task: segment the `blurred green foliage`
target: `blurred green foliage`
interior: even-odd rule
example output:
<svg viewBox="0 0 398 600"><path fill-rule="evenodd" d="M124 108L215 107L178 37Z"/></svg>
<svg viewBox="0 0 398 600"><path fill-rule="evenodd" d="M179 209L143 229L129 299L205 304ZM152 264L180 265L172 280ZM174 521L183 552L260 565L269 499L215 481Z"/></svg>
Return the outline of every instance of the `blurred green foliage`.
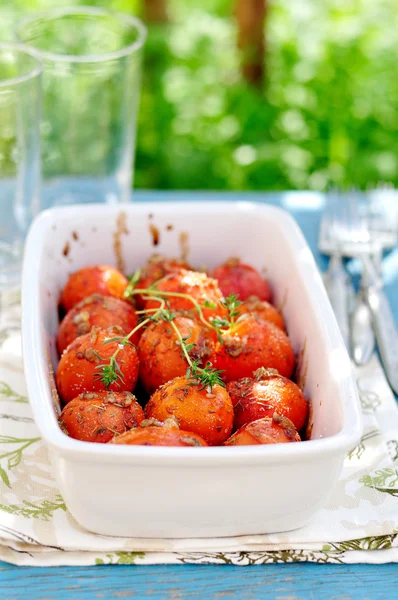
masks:
<svg viewBox="0 0 398 600"><path fill-rule="evenodd" d="M398 13L396 0L271 0L267 28L266 83L261 91L249 87L240 75L232 0L169 0L170 23L151 27L146 49L137 141L135 186L145 188L178 189L230 189L234 190L323 189L332 184L365 187L381 181L398 182ZM0 6L0 34L9 39L13 21L23 13L65 3L54 0L9 0ZM74 2L69 0L68 4L89 4L106 6L141 15L143 0L111 0Z"/></svg>

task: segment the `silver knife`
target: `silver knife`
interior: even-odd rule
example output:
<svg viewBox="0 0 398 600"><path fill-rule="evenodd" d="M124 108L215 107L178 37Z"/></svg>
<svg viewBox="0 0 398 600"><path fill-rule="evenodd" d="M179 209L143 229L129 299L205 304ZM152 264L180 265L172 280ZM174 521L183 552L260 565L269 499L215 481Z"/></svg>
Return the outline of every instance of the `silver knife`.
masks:
<svg viewBox="0 0 398 600"><path fill-rule="evenodd" d="M398 333L393 314L387 297L384 291L382 278L378 274L374 264L370 257L366 255L362 257L367 273L368 281L364 291L367 303L371 311L374 330L383 366L390 384L395 393L398 394Z"/></svg>
<svg viewBox="0 0 398 600"><path fill-rule="evenodd" d="M373 327L371 310L370 310L363 287L361 287L356 296L353 309L350 318L351 342L351 355L356 365L361 366L367 364L372 356L375 349L375 337Z"/></svg>
<svg viewBox="0 0 398 600"><path fill-rule="evenodd" d="M350 320L349 316L354 292L348 275L345 270L340 253L333 253L330 259L328 270L325 274L324 279L325 286L341 332L346 348L350 353Z"/></svg>

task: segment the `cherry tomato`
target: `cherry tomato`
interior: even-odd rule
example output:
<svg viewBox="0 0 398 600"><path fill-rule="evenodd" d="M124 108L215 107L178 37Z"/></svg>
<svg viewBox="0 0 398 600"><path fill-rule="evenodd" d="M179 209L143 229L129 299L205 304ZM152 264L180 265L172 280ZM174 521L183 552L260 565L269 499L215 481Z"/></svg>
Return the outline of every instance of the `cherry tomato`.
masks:
<svg viewBox="0 0 398 600"><path fill-rule="evenodd" d="M260 368L254 373L252 378L244 378L228 383L227 388L234 406L234 428L238 429L248 423L264 417L271 417L275 411L280 415L289 418L298 431L303 428L308 418L308 402L300 388L293 382L282 376L275 370Z"/></svg>
<svg viewBox="0 0 398 600"><path fill-rule="evenodd" d="M178 376L182 376L186 373L188 366L186 359L183 355L179 339L173 327L176 326L187 345L195 344L193 348L188 352L192 360L200 359L202 365L210 355L215 346L215 338L211 331L190 317L184 316L177 316L173 319L173 325L166 321L152 322L144 332L139 342L138 349L140 364L140 379L149 395L161 385Z"/></svg>
<svg viewBox="0 0 398 600"><path fill-rule="evenodd" d="M254 371L260 367L273 368L286 377L290 377L294 367L294 353L288 337L284 332L271 322L260 320L251 313L240 317L232 327L229 333L222 334L222 343L217 344L215 353L211 360L216 369L223 371L222 377L226 382L236 380L245 377L250 377Z"/></svg>
<svg viewBox="0 0 398 600"><path fill-rule="evenodd" d="M133 427L137 427L144 419L144 412L133 394L126 392L84 392L69 402L63 410L60 416L59 421L62 430L72 438L84 441L105 443L112 439L115 435L124 433Z"/></svg>
<svg viewBox="0 0 398 600"><path fill-rule="evenodd" d="M282 417L274 413L273 417L267 417L248 423L241 428L227 440L224 443L224 445L246 445L269 444L296 442L301 441L300 437L290 420L285 417Z"/></svg>
<svg viewBox="0 0 398 600"><path fill-rule="evenodd" d="M283 317L279 311L271 304L265 300L261 300L255 296L250 296L247 300L243 301L236 311L241 315L249 313L253 313L259 319L272 322L281 329L284 330L285 326Z"/></svg>
<svg viewBox="0 0 398 600"><path fill-rule="evenodd" d="M200 383L186 377L177 377L160 387L152 396L145 409L145 413L148 418L152 417L160 421L164 421L172 415L176 418L182 430L193 432L200 436L210 445L217 445L226 440L232 431L233 419L233 406L226 389L217 384L210 388L203 389Z"/></svg>
<svg viewBox="0 0 398 600"><path fill-rule="evenodd" d="M123 434L112 439L110 443L117 444L156 446L191 446L195 447L202 446L208 446L205 440L195 433L164 427L152 426L154 427L142 427L130 430Z"/></svg>
<svg viewBox="0 0 398 600"><path fill-rule="evenodd" d="M119 347L118 341L107 341L118 335L118 331L114 329L103 330L93 327L90 333L80 336L71 343L61 356L56 375L56 381L59 394L65 403L69 402L82 392L87 391L132 391L138 378L139 364L138 355L135 346L128 344L120 348L116 360L121 372L116 371L118 378L107 386L101 379L103 367L108 366L110 358Z"/></svg>
<svg viewBox="0 0 398 600"><path fill-rule="evenodd" d="M165 257L157 254L153 254L141 271L140 278L136 286L138 288L148 288L167 275L175 272L179 272L182 269L190 269L190 266L185 261L178 259L168 259ZM139 295L134 296L137 305L142 309L145 305L145 300Z"/></svg>
<svg viewBox="0 0 398 600"><path fill-rule="evenodd" d="M216 281L210 278L205 274L200 272L185 270L181 270L177 273L173 273L168 276L156 284L156 290L171 293L170 296L163 297L172 311L181 310L190 311L197 316L193 302L189 299L184 297L173 296L172 293L175 293L188 295L196 301L202 309L203 315L207 320L215 316L226 317L227 311L221 303L222 298L222 294ZM160 305L159 300L151 299L146 302L145 308L148 309L158 308Z"/></svg>
<svg viewBox="0 0 398 600"><path fill-rule="evenodd" d="M217 280L224 297L226 297L232 294L237 295L240 300L245 300L251 296L256 296L260 299L270 302L272 297L270 285L266 280L262 278L260 274L257 270L236 258L232 258L215 268L210 272L210 276Z"/></svg>
<svg viewBox="0 0 398 600"><path fill-rule="evenodd" d="M138 322L138 317L132 305L127 302L120 299L98 294L94 294L85 298L71 309L64 318L60 325L57 338L57 345L60 355L74 339L89 332L94 325L106 330L109 326L116 326L120 328L120 335L127 335L135 328ZM132 343L137 344L139 340L141 331L139 330L130 338Z"/></svg>
<svg viewBox="0 0 398 600"><path fill-rule="evenodd" d="M61 295L60 304L66 312L86 297L95 293L98 293L107 296L111 296L123 298L123 294L128 282L125 276L119 270L107 265L96 265L82 268L70 276Z"/></svg>

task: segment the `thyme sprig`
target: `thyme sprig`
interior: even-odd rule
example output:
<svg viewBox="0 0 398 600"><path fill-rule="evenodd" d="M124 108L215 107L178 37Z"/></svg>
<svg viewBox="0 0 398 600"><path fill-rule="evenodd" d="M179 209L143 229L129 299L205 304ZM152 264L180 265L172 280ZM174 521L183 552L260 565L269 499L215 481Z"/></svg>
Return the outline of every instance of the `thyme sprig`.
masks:
<svg viewBox="0 0 398 600"><path fill-rule="evenodd" d="M229 326L230 327L235 323L235 319L240 315L240 310L238 310L242 303L242 302L238 300L238 296L232 293L227 297L222 299L221 304L226 308L228 312L228 316Z"/></svg>
<svg viewBox="0 0 398 600"><path fill-rule="evenodd" d="M129 334L124 337L114 337L106 339L103 344L107 344L113 342L117 342L117 348L110 358L108 363L104 364L104 359L97 353L95 353L98 359L102 362L95 367L97 371L94 376L94 381L101 381L107 390L114 382L119 386L124 380L124 376L117 358L120 351L123 348L128 344L133 345L130 341L130 339L139 329L143 327L151 321L153 317L148 317L140 322L135 328L131 330Z"/></svg>
<svg viewBox="0 0 398 600"><path fill-rule="evenodd" d="M114 382L120 386L124 379L123 373L117 360L117 356L122 348L131 343L130 340L134 333L149 323L162 320L169 323L176 334L183 355L188 365L186 376L197 384L201 385L201 389L209 388L211 390L215 384L225 387L225 385L221 378L221 371L213 368L212 363L208 361L205 367L200 367L199 360L192 360L189 354L197 345L192 343L187 343L189 337L183 337L180 332L174 321L176 314L167 308L164 298L159 297L160 307L156 309L146 309L138 312L142 315L146 316L126 337L115 337L106 339L104 344L117 341L118 345L114 353L109 359L107 364L102 363L96 366L96 370L95 379L101 381L107 390ZM104 360L97 352L97 359ZM207 326L216 329L209 322Z"/></svg>
<svg viewBox="0 0 398 600"><path fill-rule="evenodd" d="M181 333L172 319L170 323L177 336L184 357L189 365L186 373L186 377L195 381L202 386L200 389L210 388L210 392L215 384L225 387L225 383L222 381L221 376L222 371L213 368L212 364L209 360L203 368L199 366L199 360L192 360L188 352L192 351L195 348L196 344L187 344L188 337L182 337Z"/></svg>
<svg viewBox="0 0 398 600"><path fill-rule="evenodd" d="M141 271L139 268L130 278L123 297L130 300L137 295L141 295L146 300L155 300L159 301L159 307L136 311L138 315L145 317L127 336L109 338L103 343L118 342L118 347L105 365L102 358L99 354L98 357L103 362L96 367L98 371L95 375L95 379L101 381L107 389L114 383L119 384L125 380L117 358L120 350L128 344L131 344L130 340L134 333L149 323L163 320L170 323L177 337L183 355L188 365L186 376L204 388L212 389L214 385L226 386L221 378L221 372L213 367L211 361L201 368L199 360L191 360L190 353L196 345L187 343L188 337L183 337L174 321L176 314L167 308L167 299L172 297L185 299L191 302L202 324L208 328L216 331L218 339L222 344L222 334L229 333L239 314L238 308L241 304L236 295L232 294L221 301L222 306L226 308L228 315L227 317L216 316L207 320L204 315L201 307L195 298L182 292L170 292L159 290L155 284L147 288L136 287L141 277ZM214 309L218 306L207 299L204 303L204 307Z"/></svg>

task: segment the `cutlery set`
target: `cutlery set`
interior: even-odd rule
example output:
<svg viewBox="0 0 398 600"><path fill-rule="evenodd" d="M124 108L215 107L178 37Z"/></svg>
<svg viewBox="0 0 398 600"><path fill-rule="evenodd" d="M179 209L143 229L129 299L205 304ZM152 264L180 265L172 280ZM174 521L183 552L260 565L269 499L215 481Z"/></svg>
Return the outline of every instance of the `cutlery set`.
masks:
<svg viewBox="0 0 398 600"><path fill-rule="evenodd" d="M381 262L383 251L391 249L397 244L398 230L397 218L386 213L382 216L375 213L369 196L355 190L345 194L339 191L333 191L327 195L326 207L320 224L319 245L321 252L330 256L329 267L324 277L325 285L340 328L343 339L352 360L358 365L364 365L369 361L377 345L386 375L393 390L398 394L398 334L392 311L387 297L384 291L381 270ZM361 267L361 278L358 292L356 293L350 276L345 266L344 259L356 259Z"/></svg>

